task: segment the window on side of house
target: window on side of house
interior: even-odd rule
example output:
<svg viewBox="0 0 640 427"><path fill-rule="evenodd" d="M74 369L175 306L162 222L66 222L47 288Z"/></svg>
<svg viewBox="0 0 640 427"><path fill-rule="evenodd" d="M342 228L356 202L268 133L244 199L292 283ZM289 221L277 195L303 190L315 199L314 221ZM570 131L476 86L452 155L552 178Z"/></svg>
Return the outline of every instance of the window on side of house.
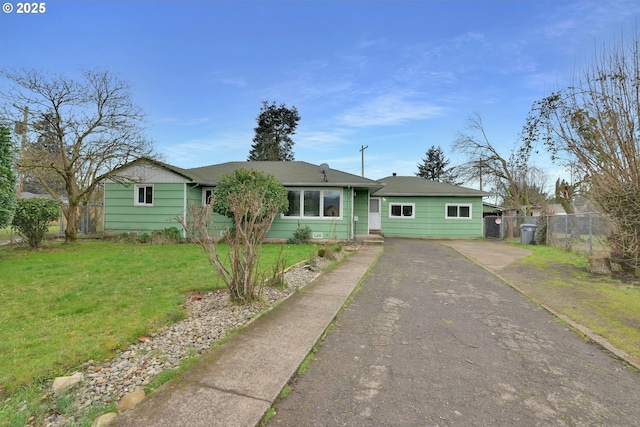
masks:
<svg viewBox="0 0 640 427"><path fill-rule="evenodd" d="M203 198L202 202L203 206L208 205L210 205L212 201L213 191L214 193L214 188L203 188L202 192Z"/></svg>
<svg viewBox="0 0 640 427"><path fill-rule="evenodd" d="M303 218L326 219L339 219L342 215L342 190L329 190L301 189L299 190L288 190L288 210L281 216L284 218Z"/></svg>
<svg viewBox="0 0 640 427"><path fill-rule="evenodd" d="M135 185L135 205L140 206L153 206L154 198L154 189L153 185Z"/></svg>
<svg viewBox="0 0 640 427"><path fill-rule="evenodd" d="M389 218L415 218L415 203L389 203Z"/></svg>
<svg viewBox="0 0 640 427"><path fill-rule="evenodd" d="M445 209L445 218L450 219L472 219L472 204L446 204Z"/></svg>

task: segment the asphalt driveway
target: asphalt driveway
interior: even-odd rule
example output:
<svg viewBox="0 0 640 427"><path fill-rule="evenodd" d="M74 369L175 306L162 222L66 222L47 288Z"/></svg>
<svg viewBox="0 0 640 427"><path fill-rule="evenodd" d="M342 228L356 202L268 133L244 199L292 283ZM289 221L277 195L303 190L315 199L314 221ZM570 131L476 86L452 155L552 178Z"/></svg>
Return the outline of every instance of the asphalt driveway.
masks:
<svg viewBox="0 0 640 427"><path fill-rule="evenodd" d="M295 380L292 392L276 406L277 415L269 422L270 426L591 426L597 425L628 426L640 424L640 375L625 364L572 331L553 316L453 249L439 243L420 240L386 239L384 253L363 283L356 297L341 315L319 350L308 372Z"/></svg>

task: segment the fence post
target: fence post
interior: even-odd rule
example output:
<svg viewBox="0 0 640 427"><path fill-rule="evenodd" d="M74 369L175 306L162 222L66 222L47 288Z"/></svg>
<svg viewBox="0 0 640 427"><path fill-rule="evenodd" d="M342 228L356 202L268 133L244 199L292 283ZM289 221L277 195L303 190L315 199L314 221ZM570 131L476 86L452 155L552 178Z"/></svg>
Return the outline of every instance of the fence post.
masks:
<svg viewBox="0 0 640 427"><path fill-rule="evenodd" d="M568 213L565 217L565 250L568 250L569 248L569 215Z"/></svg>
<svg viewBox="0 0 640 427"><path fill-rule="evenodd" d="M592 256L593 254L593 250L592 246L593 240L593 233L592 222L593 214L591 213L589 213L589 255Z"/></svg>

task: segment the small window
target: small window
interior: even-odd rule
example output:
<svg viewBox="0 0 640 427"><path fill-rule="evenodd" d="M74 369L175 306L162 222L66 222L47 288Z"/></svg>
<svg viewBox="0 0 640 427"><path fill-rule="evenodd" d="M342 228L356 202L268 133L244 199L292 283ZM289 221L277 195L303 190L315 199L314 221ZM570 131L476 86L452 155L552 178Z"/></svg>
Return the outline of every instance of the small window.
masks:
<svg viewBox="0 0 640 427"><path fill-rule="evenodd" d="M472 219L472 204L447 204L445 211L445 217L448 219Z"/></svg>
<svg viewBox="0 0 640 427"><path fill-rule="evenodd" d="M136 205L147 206L152 206L154 197L153 196L153 192L154 188L150 185L136 185L135 189L136 193L136 197L135 202Z"/></svg>
<svg viewBox="0 0 640 427"><path fill-rule="evenodd" d="M372 213L379 213L380 209L380 200L378 199L373 199L373 198L369 200L369 212Z"/></svg>
<svg viewBox="0 0 640 427"><path fill-rule="evenodd" d="M411 203L390 203L389 208L389 218L415 218L415 204Z"/></svg>
<svg viewBox="0 0 640 427"><path fill-rule="evenodd" d="M212 198L214 190L215 189L209 188L204 188L203 191L203 202L202 200L203 205L210 205L212 202Z"/></svg>

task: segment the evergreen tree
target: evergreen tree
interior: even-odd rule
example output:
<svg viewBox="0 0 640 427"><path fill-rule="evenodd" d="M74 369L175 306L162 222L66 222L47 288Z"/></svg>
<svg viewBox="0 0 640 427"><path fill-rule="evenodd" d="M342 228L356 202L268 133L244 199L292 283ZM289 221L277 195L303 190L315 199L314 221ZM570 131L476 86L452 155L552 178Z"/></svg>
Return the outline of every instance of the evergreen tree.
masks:
<svg viewBox="0 0 640 427"><path fill-rule="evenodd" d="M461 184L457 181L458 177L454 167L448 168L446 167L450 164L450 160L446 158L441 147L431 146L426 153L426 158L422 158L422 163L418 163L418 171L415 175L423 178L439 182L444 182L456 185Z"/></svg>
<svg viewBox="0 0 640 427"><path fill-rule="evenodd" d="M251 150L248 157L248 161L294 161L294 155L292 148L294 142L291 138L295 133L298 122L300 119L297 109L293 107L289 109L283 104L277 106L275 102L269 105L267 101L263 101L263 105L257 119L258 126L254 128L255 134Z"/></svg>
<svg viewBox="0 0 640 427"><path fill-rule="evenodd" d="M16 186L17 180L13 165L13 149L11 141L10 132L5 126L0 126L0 228L4 228L11 223L14 213L16 205Z"/></svg>

